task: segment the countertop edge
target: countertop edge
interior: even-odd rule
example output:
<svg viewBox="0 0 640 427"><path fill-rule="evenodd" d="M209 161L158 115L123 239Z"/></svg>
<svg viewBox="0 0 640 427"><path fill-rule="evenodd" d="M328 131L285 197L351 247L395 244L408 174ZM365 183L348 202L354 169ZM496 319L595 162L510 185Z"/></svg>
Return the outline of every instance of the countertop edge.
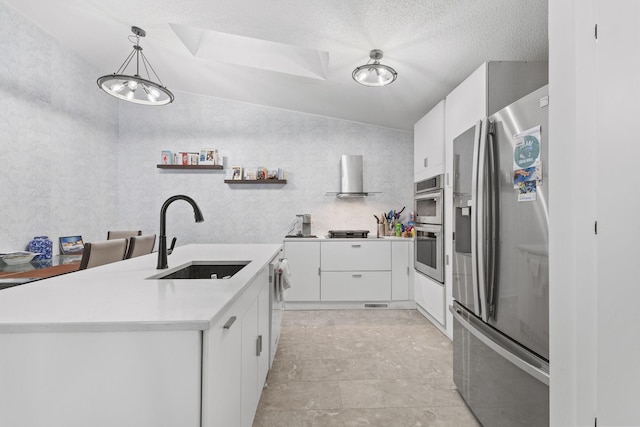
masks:
<svg viewBox="0 0 640 427"><path fill-rule="evenodd" d="M87 321L81 318L84 312L81 308L70 316L60 315L58 310L50 314L39 315L37 309L48 303L52 296L56 297L56 289L64 295L68 287L77 289L93 277L107 277L100 280L131 281L132 285L139 284L145 287L161 286L169 290L175 281L177 287L193 285L197 289L199 280L190 281L176 280L167 281L160 285L157 280L149 279L158 270L148 267L149 259L140 267L144 257L155 259L155 254L124 261L35 282L17 287L28 286L37 288L9 291L14 288L0 291L0 308L4 303L5 307L22 303L28 304L33 298L40 299L40 306L30 307L31 315L21 316L19 309L14 310L15 315L0 312L0 334L88 332L198 331L209 330L228 308L236 302L260 274L281 253L282 243L274 244L248 244L247 256L237 255L243 252L241 244L219 245L189 245L177 248L172 257L174 265L201 258L193 253L198 251L198 246L228 249L232 258L250 258L251 262L258 262L250 270L238 275L235 283L230 283L223 291L219 288L205 294L212 305L194 307L194 314L181 312L191 310L188 300L183 307L179 294L172 310L177 310L178 315L174 318L170 315L165 318L154 314L159 308L154 306L154 301L149 301L151 309L144 311L146 306L142 307L144 313L136 317L137 304L141 304L140 297L148 294L130 291L125 285L114 292L122 292L123 302L129 297L134 299L127 307L122 321L118 319L117 304L110 302L116 311L109 314L100 313L94 321L87 316ZM198 289L190 291L189 298L197 303L199 299ZM102 294L92 299L94 304ZM104 285L101 285L100 291L105 292ZM182 251L186 251L186 255L180 256ZM117 300L118 295L112 299Z"/></svg>

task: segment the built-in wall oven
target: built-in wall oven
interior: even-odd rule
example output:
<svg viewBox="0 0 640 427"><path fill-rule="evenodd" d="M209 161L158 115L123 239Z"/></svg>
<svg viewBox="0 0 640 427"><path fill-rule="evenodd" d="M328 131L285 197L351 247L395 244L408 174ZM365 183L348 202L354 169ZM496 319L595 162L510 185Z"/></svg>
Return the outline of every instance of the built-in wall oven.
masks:
<svg viewBox="0 0 640 427"><path fill-rule="evenodd" d="M444 175L437 176L415 183L414 209L415 217L415 255L414 266L417 271L441 283L444 281L444 229L443 225L444 209Z"/></svg>

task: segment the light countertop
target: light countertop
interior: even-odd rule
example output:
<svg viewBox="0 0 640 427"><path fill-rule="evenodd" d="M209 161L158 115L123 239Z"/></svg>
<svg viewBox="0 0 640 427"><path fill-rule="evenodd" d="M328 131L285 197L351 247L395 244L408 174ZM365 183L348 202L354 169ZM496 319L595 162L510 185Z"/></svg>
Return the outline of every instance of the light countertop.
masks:
<svg viewBox="0 0 640 427"><path fill-rule="evenodd" d="M245 288L279 253L281 244L194 244L176 248L168 258L170 269L156 271L157 253L34 282L0 291L0 333L66 331L82 332L99 331L154 330L207 330L226 307L234 302ZM248 265L229 279L221 280L205 279L201 280L185 279L162 280L146 279L163 271L170 272L192 261L251 261Z"/></svg>

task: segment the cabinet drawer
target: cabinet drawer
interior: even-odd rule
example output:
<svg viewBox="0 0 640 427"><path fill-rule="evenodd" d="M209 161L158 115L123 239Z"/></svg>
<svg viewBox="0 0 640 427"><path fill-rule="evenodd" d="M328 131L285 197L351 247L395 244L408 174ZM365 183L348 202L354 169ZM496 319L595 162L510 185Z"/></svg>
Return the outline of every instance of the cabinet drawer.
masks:
<svg viewBox="0 0 640 427"><path fill-rule="evenodd" d="M363 271L357 272L354 271L350 272L323 272L321 280L321 301L389 301L391 298L391 272L381 272Z"/></svg>
<svg viewBox="0 0 640 427"><path fill-rule="evenodd" d="M321 242L321 269L324 271L361 271L372 270L376 271L391 270L391 242L388 241L384 242L377 241L373 242L369 242L361 240L356 240L352 242Z"/></svg>
<svg viewBox="0 0 640 427"><path fill-rule="evenodd" d="M416 271L415 278L415 301L431 315L432 317L443 325L445 325L445 289L443 285L434 281L420 273Z"/></svg>

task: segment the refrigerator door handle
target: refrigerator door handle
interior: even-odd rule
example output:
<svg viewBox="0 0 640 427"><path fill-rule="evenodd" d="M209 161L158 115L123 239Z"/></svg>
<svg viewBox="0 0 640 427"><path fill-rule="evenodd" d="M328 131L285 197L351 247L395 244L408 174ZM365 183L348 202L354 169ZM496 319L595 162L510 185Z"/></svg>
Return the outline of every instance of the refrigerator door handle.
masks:
<svg viewBox="0 0 640 427"><path fill-rule="evenodd" d="M496 333L487 334L485 332L489 327L471 316L463 316L462 309L455 306L449 306L449 311L453 314L454 320L459 322L462 327L506 360L539 381L548 386L550 377L548 371L548 365L544 362L537 362L526 354L515 345L508 345L507 339L502 337ZM536 366L528 361L541 365L540 367Z"/></svg>
<svg viewBox="0 0 640 427"><path fill-rule="evenodd" d="M486 203L488 187L487 182L487 137L488 133L487 128L487 118L481 119L481 128L480 137L478 143L478 165L476 178L477 184L475 206L476 215L475 219L476 225L476 245L471 248L477 252L476 259L476 267L473 272L477 275L477 283L480 317L487 323L488 317L486 290L486 274L487 264L486 243L487 205Z"/></svg>
<svg viewBox="0 0 640 427"><path fill-rule="evenodd" d="M488 142L487 142L489 177L488 185L489 195L487 214L488 221L487 222L489 241L490 242L487 257L487 266L488 270L487 281L488 282L486 299L487 305L487 317L496 319L495 295L496 271L498 236L497 237L499 208L498 202L499 192L499 183L497 175L497 168L495 146L495 122L488 121Z"/></svg>
<svg viewBox="0 0 640 427"><path fill-rule="evenodd" d="M482 308L480 304L478 267L479 261L477 248L478 246L478 232L477 228L479 215L478 208L478 189L479 185L478 180L479 168L479 155L481 134L483 133L482 120L476 121L473 145L472 171L471 184L472 182L471 194L471 261L473 298L475 310L474 314L480 316L482 312Z"/></svg>

